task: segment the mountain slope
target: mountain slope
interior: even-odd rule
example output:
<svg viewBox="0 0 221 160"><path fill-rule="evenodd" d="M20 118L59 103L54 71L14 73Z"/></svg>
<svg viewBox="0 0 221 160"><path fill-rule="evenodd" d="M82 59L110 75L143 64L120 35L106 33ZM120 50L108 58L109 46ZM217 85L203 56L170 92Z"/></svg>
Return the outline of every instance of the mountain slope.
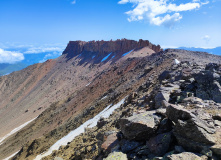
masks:
<svg viewBox="0 0 221 160"><path fill-rule="evenodd" d="M126 144L127 140L121 132L119 121L122 117L127 118L135 114L151 110L151 113L160 106L162 95L171 98L170 103L177 103L180 96L182 96L184 89L188 84L194 88L190 90L199 97L205 95L199 95L196 84L201 84L201 82L192 84L189 82L193 75L202 71L205 66L210 62L221 64L221 57L202 52L196 52L172 49L163 51L158 47L146 41L141 40L138 42L124 39L115 41L97 41L87 42L77 41L69 43L62 56L55 60L51 60L44 63L31 66L21 71L5 76L1 77L1 85L3 106L0 110L2 127L3 126L12 124L11 129L15 128L31 119L36 118L22 129L6 139L0 145L0 156L2 159L18 151L18 154L12 159L34 159L39 155L43 153L47 153L48 149L60 139L76 129L86 122L86 127L94 126L86 120L93 118L101 112L106 114L116 104L120 108L110 116L110 119L100 119L96 127L91 129L85 129L85 133L78 136L71 142L53 154L44 159L52 159L58 156L67 159L91 159L104 158L109 154L108 145L106 149L101 147L110 133L118 133L123 140L119 145ZM207 96L208 99L217 100L211 96ZM11 97L15 97L13 101L7 102ZM179 83L186 81L184 87ZM4 137L10 130L5 130ZM127 153L127 151L119 150L121 152ZM175 89L177 92L170 92ZM162 92L159 96L157 92ZM99 119L94 119L94 123ZM177 90L180 86L181 91ZM16 119L11 118L15 115ZM9 87L11 91L6 89Z"/></svg>
<svg viewBox="0 0 221 160"><path fill-rule="evenodd" d="M110 89L118 81L119 76L123 74L123 71L117 69L119 64L122 68L129 67L127 72L136 65L137 57L140 57L142 50L142 55L150 55L156 52L151 48L160 50L159 46L154 48L152 44L147 41L140 40L139 42L122 39L124 40L112 41L113 42L103 41L93 42L70 42L67 47L62 56L54 60L49 60L45 63L32 65L25 69L0 78L0 89L1 87L0 98L0 125L2 129L7 125L8 127L1 131L1 135L2 137L8 133L13 129L36 117L41 114L45 115L42 120L39 116L34 122L35 126L27 129L27 132L21 131L18 137L13 137L0 146L0 156L8 155L14 152L23 144L27 141L38 137L45 133L47 133L66 122L69 118L74 117L80 113L85 108L96 99ZM69 50L72 43L74 43L76 47L82 47L79 52L66 52ZM87 100L86 98L88 92L97 93L91 95ZM71 103L68 110L66 110L67 101ZM49 114L44 114L43 110L53 112ZM108 70L110 68L115 68L113 73ZM87 88L94 83L94 88ZM101 77L103 77L103 83L99 82ZM108 56L113 48L112 56ZM14 144L17 140L16 146L9 146ZM108 71L111 72L107 75L104 73ZM61 101L56 105L53 103L59 101ZM75 98L74 102L69 99ZM18 141L20 136L24 137ZM132 64L130 59L134 59ZM90 47L86 46L90 43ZM117 44L117 48L113 46ZM104 50L101 52L98 50ZM128 56L131 58L128 60ZM72 107L78 107L75 109Z"/></svg>
<svg viewBox="0 0 221 160"><path fill-rule="evenodd" d="M221 47L218 47L210 49L199 48L189 47L191 48L185 47L180 47L177 49L182 49L191 51L195 51L206 52L211 54L220 55L221 53Z"/></svg>

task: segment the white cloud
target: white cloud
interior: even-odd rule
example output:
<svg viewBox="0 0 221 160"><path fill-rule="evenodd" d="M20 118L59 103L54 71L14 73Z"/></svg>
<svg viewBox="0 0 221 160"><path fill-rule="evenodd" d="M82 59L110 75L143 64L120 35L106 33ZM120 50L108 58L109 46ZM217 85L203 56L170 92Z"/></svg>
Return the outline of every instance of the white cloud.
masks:
<svg viewBox="0 0 221 160"><path fill-rule="evenodd" d="M54 53L50 53L46 55L45 55L43 59L38 62L41 63L42 63L48 60L49 59L54 59L54 58L59 56L62 54L58 52L52 52Z"/></svg>
<svg viewBox="0 0 221 160"><path fill-rule="evenodd" d="M206 35L201 38L207 43L210 41L211 37L208 35Z"/></svg>
<svg viewBox="0 0 221 160"><path fill-rule="evenodd" d="M10 51L6 51L0 48L0 63L10 63L10 64L18 62L24 60L24 55L22 53Z"/></svg>
<svg viewBox="0 0 221 160"><path fill-rule="evenodd" d="M57 47L30 47L32 48L28 48L28 50L23 53L26 54L35 54L49 52L62 52L63 50L63 48Z"/></svg>
<svg viewBox="0 0 221 160"><path fill-rule="evenodd" d="M76 0L74 0L70 3L72 4L76 4Z"/></svg>
<svg viewBox="0 0 221 160"><path fill-rule="evenodd" d="M175 5L174 0L121 0L117 3L120 4L132 3L134 7L135 8L125 13L129 16L128 20L129 22L134 21L138 21L146 19L148 19L151 24L156 25L158 26L163 25L170 27L176 22L183 18L181 14L180 16L180 12L189 11L200 8L201 6L209 3L209 1L204 2L204 3L199 0L194 0L190 2L186 3L176 4Z"/></svg>

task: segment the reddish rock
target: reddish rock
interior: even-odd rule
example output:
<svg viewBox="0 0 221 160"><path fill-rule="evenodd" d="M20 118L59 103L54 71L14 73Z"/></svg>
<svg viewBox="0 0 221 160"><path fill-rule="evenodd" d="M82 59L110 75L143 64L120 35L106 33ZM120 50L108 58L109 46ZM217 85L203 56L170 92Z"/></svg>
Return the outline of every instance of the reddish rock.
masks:
<svg viewBox="0 0 221 160"><path fill-rule="evenodd" d="M72 57L73 57L83 52L93 52L98 53L99 56L105 55L112 52L112 53L123 54L130 51L134 49L138 49L144 47L148 47L156 52L158 52L162 50L159 44L158 46L152 44L147 40L143 40L141 39L138 41L123 39L120 40L112 41L91 41L87 42L83 41L70 41L63 54L67 54Z"/></svg>
<svg viewBox="0 0 221 160"><path fill-rule="evenodd" d="M109 135L105 141L102 145L101 148L109 153L113 150L112 149L116 147L119 142L117 138L116 133L112 133L114 134Z"/></svg>

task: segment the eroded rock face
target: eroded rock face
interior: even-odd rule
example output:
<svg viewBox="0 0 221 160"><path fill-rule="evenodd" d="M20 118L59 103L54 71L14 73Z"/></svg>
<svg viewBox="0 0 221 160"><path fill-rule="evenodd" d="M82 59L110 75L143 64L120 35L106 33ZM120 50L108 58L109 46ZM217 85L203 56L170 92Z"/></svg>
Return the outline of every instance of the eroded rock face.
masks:
<svg viewBox="0 0 221 160"><path fill-rule="evenodd" d="M141 140L148 139L154 135L158 126L159 125L162 118L162 116L155 113L157 112L153 111L149 111L151 112L147 112L133 116L132 116L128 118L124 118L120 120L120 127L123 134L126 138L131 140L133 139L137 140Z"/></svg>
<svg viewBox="0 0 221 160"><path fill-rule="evenodd" d="M136 41L132 40L122 39L123 40L109 41L91 41L87 42L83 41L70 41L67 47L63 53L64 54L68 54L73 56L71 57L73 57L83 52L92 52L99 53L99 55L101 55L113 52L116 53L121 54L125 53L134 49L138 49L144 47L148 47L154 51L157 52L161 51L161 48L158 44L157 46L152 44L147 40L142 40Z"/></svg>

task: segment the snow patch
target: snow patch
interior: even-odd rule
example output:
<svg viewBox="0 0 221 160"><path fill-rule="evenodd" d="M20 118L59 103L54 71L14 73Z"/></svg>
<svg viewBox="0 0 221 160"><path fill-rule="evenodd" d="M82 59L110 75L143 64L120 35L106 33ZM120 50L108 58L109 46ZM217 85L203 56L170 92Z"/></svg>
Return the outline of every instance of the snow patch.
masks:
<svg viewBox="0 0 221 160"><path fill-rule="evenodd" d="M101 100L108 98L106 97L108 96L104 96Z"/></svg>
<svg viewBox="0 0 221 160"><path fill-rule="evenodd" d="M107 58L108 60L108 58L112 53L113 52L110 53L105 57L101 60L101 62L105 61Z"/></svg>
<svg viewBox="0 0 221 160"><path fill-rule="evenodd" d="M179 60L175 59L174 62L175 64L179 64L181 62Z"/></svg>
<svg viewBox="0 0 221 160"><path fill-rule="evenodd" d="M13 134L17 132L30 123L37 118L37 117L33 119L29 121L28 121L25 123L14 129L9 133L0 139L0 146L4 140Z"/></svg>
<svg viewBox="0 0 221 160"><path fill-rule="evenodd" d="M76 129L70 132L70 133L59 140L53 145L49 148L49 150L37 156L34 160L42 160L40 159L51 154L53 150L58 150L60 146L65 145L67 145L67 143L73 141L75 137L79 135L85 131L85 128L91 128L96 126L97 124L97 123L101 117L106 118L107 118L112 114L114 110L120 107L120 105L124 103L126 97L116 104L112 106L111 106L112 104L108 106L102 111L94 117L95 118L90 119L84 123Z"/></svg>
<svg viewBox="0 0 221 160"><path fill-rule="evenodd" d="M16 155L19 151L16 152L8 157L2 160L8 160Z"/></svg>
<svg viewBox="0 0 221 160"><path fill-rule="evenodd" d="M128 54L134 50L132 50L128 52L123 54L122 56L126 56Z"/></svg>

